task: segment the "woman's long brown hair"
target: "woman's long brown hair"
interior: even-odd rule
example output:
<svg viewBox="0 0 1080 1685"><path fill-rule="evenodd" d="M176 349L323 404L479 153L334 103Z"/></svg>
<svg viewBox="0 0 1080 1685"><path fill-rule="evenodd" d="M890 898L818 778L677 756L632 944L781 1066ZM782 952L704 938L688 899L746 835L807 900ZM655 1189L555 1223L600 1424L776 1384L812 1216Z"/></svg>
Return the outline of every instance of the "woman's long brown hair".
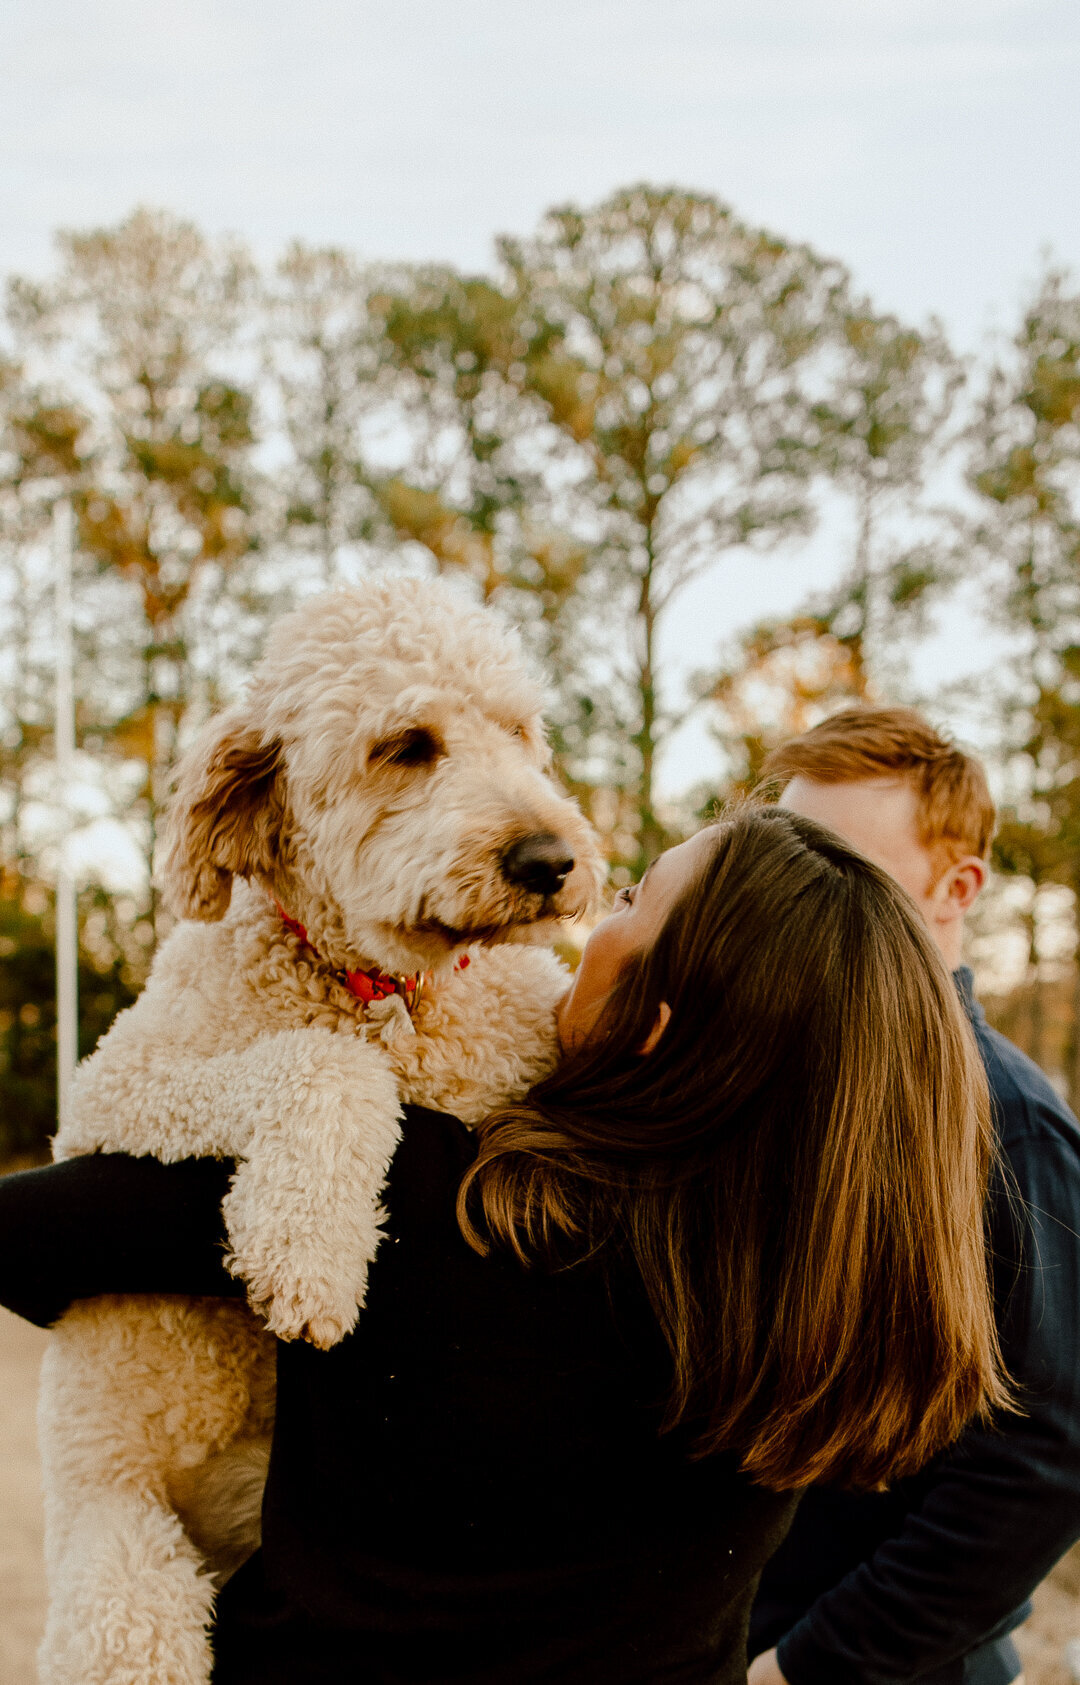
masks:
<svg viewBox="0 0 1080 1685"><path fill-rule="evenodd" d="M914 906L894 881L824 828L778 808L748 808L711 830L698 869L650 948L626 963L598 1028L528 1098L489 1117L459 1198L459 1221L471 1245L507 1245L524 1261L630 1253L672 1355L673 1381L665 1426L692 1428L700 1454L730 1450L759 1483L781 1489L822 1481L874 1488L915 1470L954 1439L970 1416L1006 1404L988 1280L983 1214L992 1139L986 1077L956 989ZM653 1053L639 1054L663 1001L671 1019Z"/></svg>

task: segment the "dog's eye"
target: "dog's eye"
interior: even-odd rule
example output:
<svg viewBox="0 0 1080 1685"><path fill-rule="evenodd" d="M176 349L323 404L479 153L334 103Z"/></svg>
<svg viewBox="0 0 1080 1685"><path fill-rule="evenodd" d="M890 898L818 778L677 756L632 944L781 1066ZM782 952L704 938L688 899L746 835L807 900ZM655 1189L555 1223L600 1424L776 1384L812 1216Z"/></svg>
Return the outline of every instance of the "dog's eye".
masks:
<svg viewBox="0 0 1080 1685"><path fill-rule="evenodd" d="M401 732L374 745L368 757L371 763L404 767L417 767L432 764L442 753L441 745L432 732L424 728L415 728Z"/></svg>

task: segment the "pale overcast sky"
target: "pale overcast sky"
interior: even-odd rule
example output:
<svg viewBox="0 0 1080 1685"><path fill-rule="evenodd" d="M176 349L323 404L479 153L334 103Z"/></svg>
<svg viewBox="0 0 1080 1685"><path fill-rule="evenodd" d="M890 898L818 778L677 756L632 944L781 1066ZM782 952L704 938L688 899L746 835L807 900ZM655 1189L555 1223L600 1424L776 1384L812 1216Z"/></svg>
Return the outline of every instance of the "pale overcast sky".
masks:
<svg viewBox="0 0 1080 1685"><path fill-rule="evenodd" d="M496 231L526 231L551 202L592 200L634 179L685 185L720 194L744 216L842 257L879 304L917 320L935 310L964 347L976 346L989 323L1009 324L1045 245L1080 271L1080 7L1075 0L555 0L527 5L508 0L0 0L0 271L45 269L54 228L116 221L137 202L170 206L215 231L239 231L267 256L291 236L348 245L371 257L441 258L483 267ZM829 558L755 563L751 592L724 571L671 619L667 634L691 666L737 621L791 605ZM953 617L953 664L964 662L965 623Z"/></svg>

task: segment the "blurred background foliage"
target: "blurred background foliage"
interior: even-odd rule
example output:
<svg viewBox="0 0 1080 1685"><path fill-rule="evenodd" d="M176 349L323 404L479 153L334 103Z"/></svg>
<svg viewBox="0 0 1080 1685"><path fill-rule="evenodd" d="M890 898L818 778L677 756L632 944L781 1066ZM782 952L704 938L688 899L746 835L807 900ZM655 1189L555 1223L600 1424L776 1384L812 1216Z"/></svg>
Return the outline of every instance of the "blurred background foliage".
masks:
<svg viewBox="0 0 1080 1685"><path fill-rule="evenodd" d="M175 755L210 711L240 686L271 618L310 592L383 566L451 575L515 620L554 681L552 725L559 772L602 832L616 877L625 881L729 789L749 787L773 743L855 699L916 700L901 660L951 593L974 590L1018 654L982 701L1003 810L995 886L973 928L972 954L993 988L992 1012L1076 1100L1080 1082L1080 290L1051 267L1035 283L1015 333L977 362L960 360L935 322L919 328L873 310L840 263L743 221L709 195L635 186L593 207L553 209L529 239L501 239L490 274L464 275L449 267L364 264L347 252L292 245L272 269L164 211L137 210L117 227L60 234L51 276L8 280L0 362L0 1155L41 1153L55 1112L51 885L59 836L73 824L80 875L82 1053L138 991L163 924L149 870ZM837 581L789 617L752 627L687 686L665 671L657 631L677 597L726 555L749 570L841 508L852 547ZM76 508L77 789L59 792L52 777L50 512L63 496ZM673 734L696 713L719 743L726 773L667 803L657 793L657 764Z"/></svg>

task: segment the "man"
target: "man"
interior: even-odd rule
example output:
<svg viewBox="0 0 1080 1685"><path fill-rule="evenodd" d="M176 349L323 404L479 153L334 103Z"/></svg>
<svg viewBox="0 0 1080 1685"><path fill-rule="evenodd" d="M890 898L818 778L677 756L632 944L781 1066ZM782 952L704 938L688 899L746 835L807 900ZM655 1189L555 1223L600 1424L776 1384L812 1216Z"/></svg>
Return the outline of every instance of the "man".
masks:
<svg viewBox="0 0 1080 1685"><path fill-rule="evenodd" d="M855 1494L815 1488L805 1496L788 1539L763 1574L750 1628L751 1685L895 1685L1008 1685L1021 1671L1011 1633L1030 1613L1029 1594L1080 1533L1080 1137L1076 1120L1035 1065L987 1024L961 957L964 917L984 884L995 815L981 765L939 736L918 713L900 708L858 708L832 717L771 755L762 770L785 806L833 829L892 874L917 903L961 991L986 1067L1003 1159L991 1186L988 1225L1001 1347L1023 1412L969 1428L955 1447L920 1476L885 1494Z"/></svg>

